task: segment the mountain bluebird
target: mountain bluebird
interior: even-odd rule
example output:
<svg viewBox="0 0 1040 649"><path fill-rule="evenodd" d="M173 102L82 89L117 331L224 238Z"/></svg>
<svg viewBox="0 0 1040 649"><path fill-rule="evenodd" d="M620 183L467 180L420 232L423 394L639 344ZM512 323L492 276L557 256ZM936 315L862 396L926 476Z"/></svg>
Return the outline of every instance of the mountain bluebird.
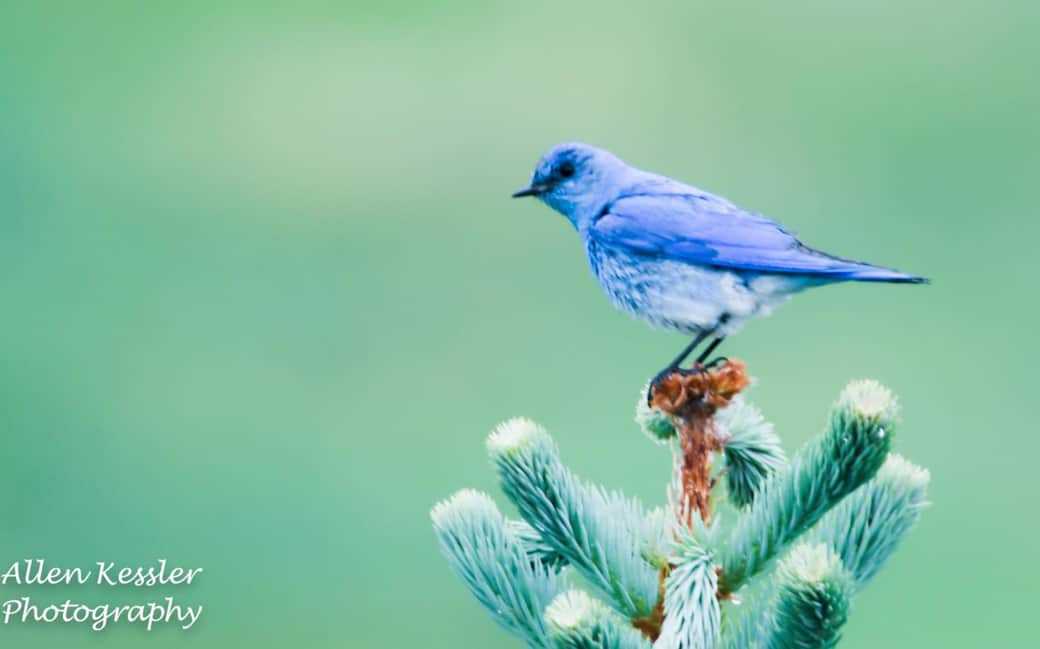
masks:
<svg viewBox="0 0 1040 649"><path fill-rule="evenodd" d="M759 214L745 211L727 200L678 181L631 167L609 152L579 142L556 145L538 162L529 186L513 194L515 198L533 195L566 217L579 233L595 276L615 306L656 326L694 336L693 341L658 375L654 383L675 370L705 339L714 338L696 360L695 369L700 367L726 336L733 334L750 318L766 315L793 294L810 287L846 281L924 284L926 279L885 268L838 257L807 247L780 225Z"/></svg>

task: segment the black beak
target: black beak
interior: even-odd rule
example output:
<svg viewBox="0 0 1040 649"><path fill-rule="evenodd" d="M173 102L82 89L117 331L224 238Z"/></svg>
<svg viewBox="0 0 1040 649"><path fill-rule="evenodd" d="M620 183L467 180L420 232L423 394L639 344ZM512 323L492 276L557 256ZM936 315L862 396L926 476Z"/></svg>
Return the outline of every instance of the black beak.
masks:
<svg viewBox="0 0 1040 649"><path fill-rule="evenodd" d="M512 194L512 198L518 198L532 196L536 196L546 191L547 187L540 185L532 185L529 187L518 191Z"/></svg>

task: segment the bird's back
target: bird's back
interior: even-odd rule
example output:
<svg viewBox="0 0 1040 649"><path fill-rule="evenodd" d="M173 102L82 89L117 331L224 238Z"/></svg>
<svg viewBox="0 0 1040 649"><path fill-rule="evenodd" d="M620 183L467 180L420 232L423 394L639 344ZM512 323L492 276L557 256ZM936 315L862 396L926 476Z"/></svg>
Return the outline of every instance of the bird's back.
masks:
<svg viewBox="0 0 1040 649"><path fill-rule="evenodd" d="M737 272L790 275L799 275L821 281L873 281L903 283L922 283L925 279L894 270L825 253L807 246L779 224L760 214L743 210L724 198L665 177L636 171L629 181L609 200L589 223L584 233L585 237L607 247L623 249L633 255Z"/></svg>

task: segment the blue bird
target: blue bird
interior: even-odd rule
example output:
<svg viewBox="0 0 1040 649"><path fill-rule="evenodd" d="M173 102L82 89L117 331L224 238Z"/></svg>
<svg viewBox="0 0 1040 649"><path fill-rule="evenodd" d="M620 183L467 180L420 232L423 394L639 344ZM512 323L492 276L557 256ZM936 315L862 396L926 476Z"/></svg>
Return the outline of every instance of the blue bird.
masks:
<svg viewBox="0 0 1040 649"><path fill-rule="evenodd" d="M925 278L832 255L808 247L780 225L762 215L746 211L723 198L663 176L636 169L608 152L579 142L556 145L538 162L529 186L513 194L514 199L533 195L566 217L580 235L594 274L614 306L658 327L694 336L692 342L656 376L654 383L673 372L708 338L713 339L696 359L694 369L701 367L725 337L737 332L749 319L767 315L792 295L807 288L839 282L856 281L919 284L928 282Z"/></svg>

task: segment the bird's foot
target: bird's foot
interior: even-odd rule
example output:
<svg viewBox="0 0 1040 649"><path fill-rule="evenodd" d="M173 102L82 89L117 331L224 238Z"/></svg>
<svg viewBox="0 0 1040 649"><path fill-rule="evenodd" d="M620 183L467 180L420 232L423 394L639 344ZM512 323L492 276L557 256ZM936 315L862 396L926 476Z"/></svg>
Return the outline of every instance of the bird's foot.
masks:
<svg viewBox="0 0 1040 649"><path fill-rule="evenodd" d="M714 369L719 367L729 362L728 358L724 356L719 356L704 363L702 367L705 371Z"/></svg>
<svg viewBox="0 0 1040 649"><path fill-rule="evenodd" d="M714 365L703 365L696 363L690 368L684 368L676 366L670 366L665 368L655 375L651 381L647 393L647 402L650 406L653 401L653 394L660 384L668 377L674 374L681 376L689 376L702 373Z"/></svg>

